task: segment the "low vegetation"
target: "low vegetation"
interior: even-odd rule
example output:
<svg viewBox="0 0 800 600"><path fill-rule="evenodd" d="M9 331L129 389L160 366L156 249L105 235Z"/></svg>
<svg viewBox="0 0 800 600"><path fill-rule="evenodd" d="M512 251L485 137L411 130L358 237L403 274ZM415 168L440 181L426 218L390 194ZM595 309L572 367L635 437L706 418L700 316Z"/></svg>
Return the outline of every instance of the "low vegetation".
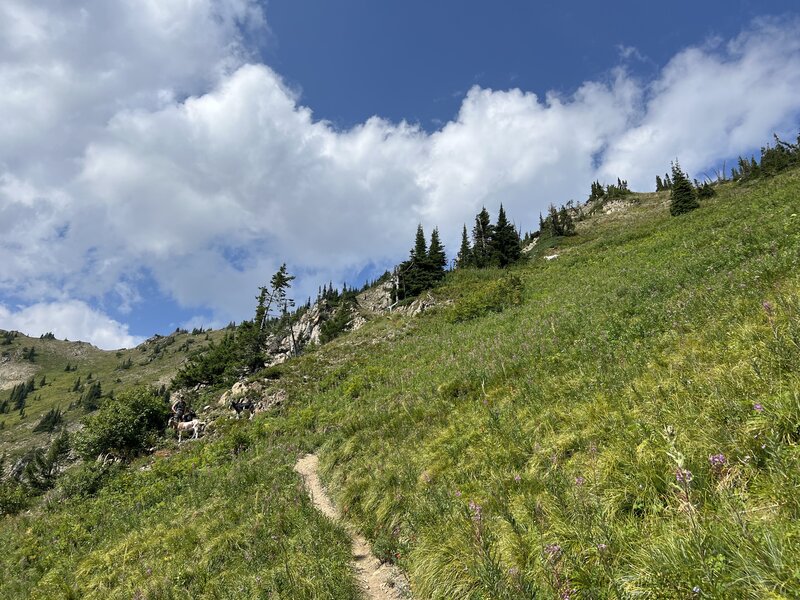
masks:
<svg viewBox="0 0 800 600"><path fill-rule="evenodd" d="M788 166L775 175L714 184L715 195L675 219L670 214L672 186L654 194L625 193L629 208L575 222L575 235L552 236L517 263L455 269L431 292L436 305L419 316L392 313L279 366L250 375L287 397L272 413L249 422L219 419L206 440L182 445L157 437L157 417L140 433L116 440L103 411L116 400L118 414L139 403L126 422L165 404L149 392L105 398L73 445L80 450L94 431L109 434L83 455L110 448L133 461L128 468L88 462L59 478L31 512L5 518L0 529L0 597L357 598L345 532L314 511L291 467L299 456L314 449L321 457L323 475L346 518L370 539L377 554L407 570L416 598L794 598L800 588L800 264L800 170ZM0 507L20 507L19 488L0 486ZM218 392L200 389L198 403L214 401ZM151 442L159 448L155 455L135 457ZM541 259L557 245L557 260Z"/></svg>

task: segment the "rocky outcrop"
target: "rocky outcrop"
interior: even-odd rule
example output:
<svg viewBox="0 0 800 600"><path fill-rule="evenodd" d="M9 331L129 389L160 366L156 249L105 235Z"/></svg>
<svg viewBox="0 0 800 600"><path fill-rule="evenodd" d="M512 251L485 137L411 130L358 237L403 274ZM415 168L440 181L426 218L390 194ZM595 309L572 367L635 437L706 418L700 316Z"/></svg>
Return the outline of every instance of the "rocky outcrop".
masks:
<svg viewBox="0 0 800 600"><path fill-rule="evenodd" d="M250 400L256 404L256 412L263 412L271 409L283 403L286 399L286 390L273 388L274 383L268 379L253 381L240 381L235 383L230 390L226 391L220 398L218 404L222 407L227 407L230 402L236 402L246 400Z"/></svg>

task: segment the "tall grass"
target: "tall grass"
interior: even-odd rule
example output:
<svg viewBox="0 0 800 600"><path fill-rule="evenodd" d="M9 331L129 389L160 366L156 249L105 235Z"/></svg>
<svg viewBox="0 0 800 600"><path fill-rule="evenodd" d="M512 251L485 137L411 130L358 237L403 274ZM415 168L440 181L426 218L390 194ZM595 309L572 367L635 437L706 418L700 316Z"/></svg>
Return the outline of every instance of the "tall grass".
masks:
<svg viewBox="0 0 800 600"><path fill-rule="evenodd" d="M380 556L407 569L416 598L792 598L800 595L800 325L800 172L795 170L758 183L720 185L718 196L687 216L669 218L666 194L642 195L630 210L582 222L578 236L561 240L556 261L538 259L506 271L458 271L437 292L440 306L416 318L388 315L284 365L268 385L286 390L288 399L277 413L253 422L222 425L217 441L198 443L144 471L132 470L112 479L96 498L51 505L44 513L7 519L0 530L0 596L58 597L65 589L77 597L355 597L344 534L313 512L289 467L299 452L318 449L325 478L347 518L370 538Z"/></svg>

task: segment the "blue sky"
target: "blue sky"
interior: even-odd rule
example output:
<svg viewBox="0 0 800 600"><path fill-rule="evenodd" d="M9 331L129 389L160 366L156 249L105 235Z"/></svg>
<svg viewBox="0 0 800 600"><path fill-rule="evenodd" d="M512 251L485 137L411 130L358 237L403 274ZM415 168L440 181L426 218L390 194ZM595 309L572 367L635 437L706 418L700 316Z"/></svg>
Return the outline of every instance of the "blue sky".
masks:
<svg viewBox="0 0 800 600"><path fill-rule="evenodd" d="M539 1L505 0L501 2L408 0L401 2L375 2L371 0L271 0L266 11L273 35L256 39L263 59L280 73L291 86L301 89L303 103L311 107L317 117L327 119L342 127L350 127L375 114L396 121L404 119L420 123L428 130L436 129L456 114L466 91L475 84L494 89L516 87L542 95L553 89L569 94L587 80L606 79L627 47L632 55L625 62L636 74L649 79L680 50L714 37L733 38L760 16L797 14L797 3L789 0L767 1L740 0L676 1L661 7L635 0L601 2L550 0Z"/></svg>
<svg viewBox="0 0 800 600"><path fill-rule="evenodd" d="M284 261L296 275L295 296L302 301L326 281L359 283L406 258L417 224L440 227L447 249L455 249L462 226L485 204L494 215L500 202L523 230L532 229L548 203L585 199L591 180L628 179L635 189L648 189L676 156L693 177L712 172L718 161L754 151L775 132L794 137L800 124L800 14L793 1L710 1L699 3L676 1L660 11L643 2L529 2L314 0L163 0L143 3L126 0L41 1L5 0L0 6L0 156L0 328L86 340L107 348L133 345L145 337L181 326L220 325L251 316L256 291Z"/></svg>

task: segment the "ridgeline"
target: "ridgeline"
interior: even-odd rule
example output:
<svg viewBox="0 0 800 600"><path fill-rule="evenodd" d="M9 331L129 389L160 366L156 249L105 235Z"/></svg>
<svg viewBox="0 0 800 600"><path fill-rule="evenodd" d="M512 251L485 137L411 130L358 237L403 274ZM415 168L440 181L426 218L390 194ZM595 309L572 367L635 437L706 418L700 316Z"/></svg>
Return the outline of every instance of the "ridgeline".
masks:
<svg viewBox="0 0 800 600"><path fill-rule="evenodd" d="M51 490L20 513L0 520L0 598L359 598L362 592L351 568L351 544L347 529L317 512L293 467L300 456L318 454L322 479L349 525L368 539L377 558L405 571L414 598L794 598L800 593L800 171L796 166L776 175L714 184L715 195L687 214L670 217L670 190L646 194L627 193L575 220L575 235L540 238L520 261L505 268L457 268L432 290L425 311L386 312L367 319L360 327L250 376L238 390L258 389L258 398L281 398L251 421L229 419L217 400L230 383L193 389L193 404L218 416L203 439L180 445L168 438L126 466L86 463L67 470ZM64 391L77 374L65 372L53 385Z"/></svg>

